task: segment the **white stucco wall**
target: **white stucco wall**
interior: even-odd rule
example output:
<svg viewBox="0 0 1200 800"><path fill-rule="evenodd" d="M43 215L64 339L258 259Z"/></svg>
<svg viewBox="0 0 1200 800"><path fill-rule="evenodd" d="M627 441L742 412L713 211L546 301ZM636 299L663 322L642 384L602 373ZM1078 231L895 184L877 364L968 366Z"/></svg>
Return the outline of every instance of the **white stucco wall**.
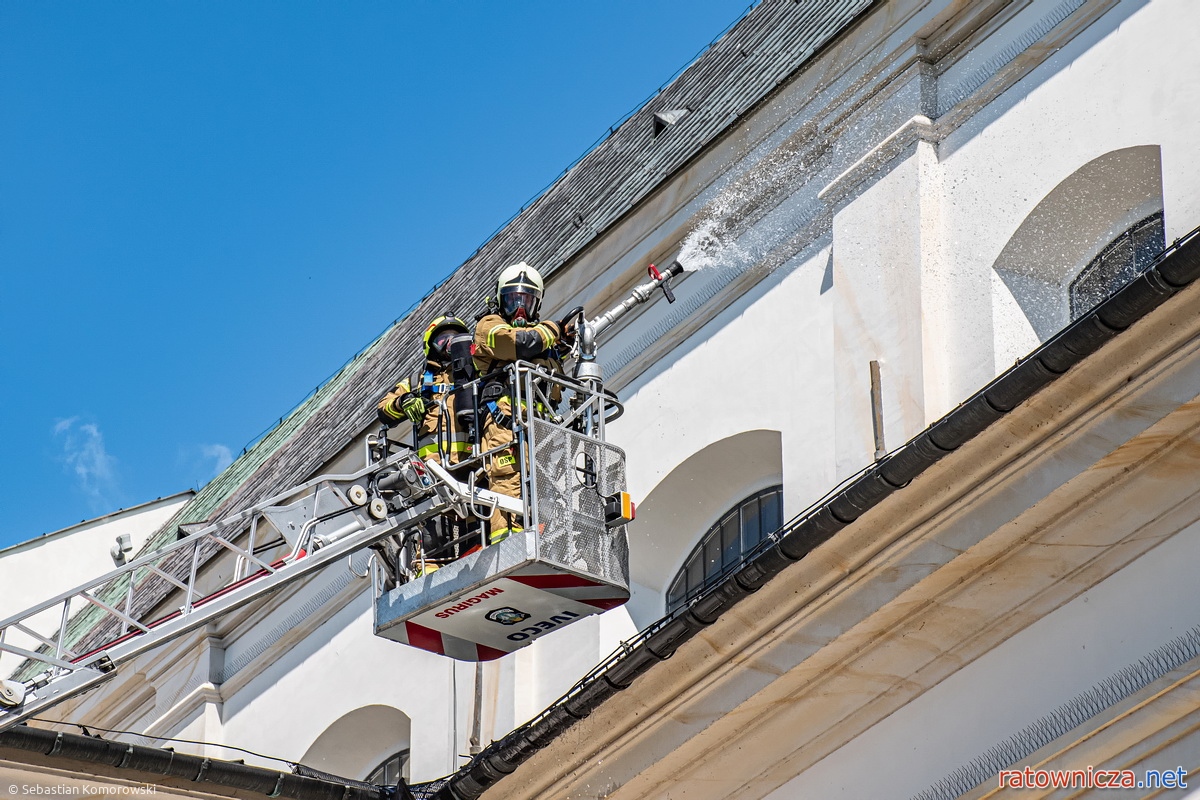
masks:
<svg viewBox="0 0 1200 800"><path fill-rule="evenodd" d="M348 777L361 778L382 759L406 745L402 733L410 735L413 745L410 775L419 780L434 778L458 767L456 755L468 728L467 709L474 688L473 665L462 664L373 636L369 597L364 593L314 632L293 646L271 654L270 661L251 681L225 700L221 712L223 740L229 743L255 741L260 751L300 760L332 725L363 707L380 706L396 709L411 719L410 732L396 731L394 740L378 740L376 732L344 727L345 745L371 756L352 761L330 759L316 769L362 767L361 771ZM456 724L460 735L459 743L454 738ZM455 692L459 694L456 714Z"/></svg>
<svg viewBox="0 0 1200 800"><path fill-rule="evenodd" d="M188 491L122 510L0 550L0 619L21 612L91 579L98 577L116 568L109 552L119 535L129 534L135 555L152 534L165 523L194 495ZM7 675L20 663L16 655L0 654L0 675ZM6 640L11 644L27 648L36 644L35 640L12 630ZM39 628L55 629L59 612L47 612L49 616L38 617L36 622L46 622Z"/></svg>
<svg viewBox="0 0 1200 800"><path fill-rule="evenodd" d="M1161 147L1163 199L1168 241L1200 224L1200 211L1196 199L1200 185L1200 167L1192 156L1198 120L1194 112L1198 90L1194 82L1178 78L1195 72L1200 56L1178 32L1182 21L1194 16L1195 7L1175 0L1156 0L1150 3L1121 3L938 146L944 184L953 187L944 206L946 245L951 261L969 271L992 266L1022 222L1053 189L1091 161L1113 151L1148 145ZM996 331L996 349L1005 353L996 366L999 371L1010 365L1013 353L1028 352L1029 336L1000 325ZM1110 238L1120 232L1127 209L1110 205ZM1092 256L1109 239L1092 243ZM1051 253L1047 271L1058 268ZM1131 198L1138 199L1137 187L1130 187ZM1008 336L1016 338L1015 346L1005 344Z"/></svg>

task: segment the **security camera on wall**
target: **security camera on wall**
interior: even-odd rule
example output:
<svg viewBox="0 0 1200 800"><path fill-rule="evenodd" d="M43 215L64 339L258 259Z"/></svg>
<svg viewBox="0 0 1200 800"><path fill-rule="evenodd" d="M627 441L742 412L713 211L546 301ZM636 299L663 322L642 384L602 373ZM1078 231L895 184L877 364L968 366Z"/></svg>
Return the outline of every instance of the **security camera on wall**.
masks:
<svg viewBox="0 0 1200 800"><path fill-rule="evenodd" d="M121 566L127 563L129 555L133 549L130 534L122 534L116 537L116 543L110 550L110 554L116 566Z"/></svg>

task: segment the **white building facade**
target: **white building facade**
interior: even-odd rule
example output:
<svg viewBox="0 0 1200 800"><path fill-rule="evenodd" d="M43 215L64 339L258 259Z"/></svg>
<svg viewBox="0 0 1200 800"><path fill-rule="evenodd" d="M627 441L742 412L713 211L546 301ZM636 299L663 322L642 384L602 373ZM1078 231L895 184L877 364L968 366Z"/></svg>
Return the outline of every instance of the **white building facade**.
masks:
<svg viewBox="0 0 1200 800"><path fill-rule="evenodd" d="M538 715L626 640L724 578L758 540L927 428L1144 269L1168 243L1200 225L1200 50L1193 43L1200 7L1186 0L1076 0L825 2L766 0L604 145L654 180L604 213L580 206L574 239L547 234L551 206L613 179L586 157L417 310L478 312L489 271L541 254L551 317L581 303L593 314L619 302L651 263L684 263L677 304L649 303L601 345L600 360L627 410L608 438L624 449L640 518L629 527L632 600L491 663L464 664L374 637L366 554L139 659L102 689L62 706L59 717L138 733L208 742L196 752L228 759L230 744L350 778L428 782L469 767L468 758ZM1191 488L1200 392L1195 290L1188 287L767 583L488 789L484 797L642 798L951 797L997 789L997 772L1014 764L1192 772L1200 767L1200 710L1188 633L1200 624L1200 597L1191 589L1200 507ZM361 467L373 402L416 350L410 329L387 334L197 499L199 517L283 487L270 482ZM654 153L700 123L716 125L671 161ZM707 68L706 96L674 97ZM743 96L710 118L724 87ZM746 83L745 70L775 68L771 79ZM650 128L654 112L687 111ZM1094 691L1124 674L1123 691Z"/></svg>
<svg viewBox="0 0 1200 800"><path fill-rule="evenodd" d="M19 543L0 550L0 620L16 614L48 598L114 569L114 548L123 548L122 558L142 548L154 533L171 520L195 494L189 490L124 509ZM8 675L19 665L20 659L13 654L0 652L0 674ZM9 643L31 648L40 643L13 630L5 638Z"/></svg>

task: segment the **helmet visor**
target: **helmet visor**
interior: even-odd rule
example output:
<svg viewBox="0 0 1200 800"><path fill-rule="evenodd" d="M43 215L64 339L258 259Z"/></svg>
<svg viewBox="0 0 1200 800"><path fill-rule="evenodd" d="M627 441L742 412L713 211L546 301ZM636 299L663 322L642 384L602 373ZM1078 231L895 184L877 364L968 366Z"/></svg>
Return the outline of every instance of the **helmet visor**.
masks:
<svg viewBox="0 0 1200 800"><path fill-rule="evenodd" d="M450 329L444 329L436 334L429 342L429 354L443 360L448 357L449 351L449 343L457 331Z"/></svg>
<svg viewBox="0 0 1200 800"><path fill-rule="evenodd" d="M527 320L536 319L540 304L540 297L527 287L519 286L501 288L499 302L502 316L510 320L521 317Z"/></svg>

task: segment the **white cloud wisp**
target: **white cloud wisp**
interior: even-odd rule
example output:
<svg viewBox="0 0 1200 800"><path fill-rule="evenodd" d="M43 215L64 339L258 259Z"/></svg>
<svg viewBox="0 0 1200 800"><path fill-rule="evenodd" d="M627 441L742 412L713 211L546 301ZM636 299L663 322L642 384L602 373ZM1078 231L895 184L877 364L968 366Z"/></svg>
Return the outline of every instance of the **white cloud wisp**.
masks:
<svg viewBox="0 0 1200 800"><path fill-rule="evenodd" d="M103 512L113 510L117 489L116 459L106 451L103 435L95 423L81 423L78 416L58 421L53 428L53 437L61 443L64 468L67 473L74 476L76 486L88 499L94 511Z"/></svg>

